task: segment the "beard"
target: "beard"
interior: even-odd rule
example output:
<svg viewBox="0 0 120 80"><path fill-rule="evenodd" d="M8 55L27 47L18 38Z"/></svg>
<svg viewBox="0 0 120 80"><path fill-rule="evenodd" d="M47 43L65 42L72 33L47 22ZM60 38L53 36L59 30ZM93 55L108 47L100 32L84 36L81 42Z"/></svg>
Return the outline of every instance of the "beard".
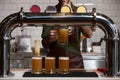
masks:
<svg viewBox="0 0 120 80"><path fill-rule="evenodd" d="M68 4L70 0L59 0L60 4L63 5Z"/></svg>

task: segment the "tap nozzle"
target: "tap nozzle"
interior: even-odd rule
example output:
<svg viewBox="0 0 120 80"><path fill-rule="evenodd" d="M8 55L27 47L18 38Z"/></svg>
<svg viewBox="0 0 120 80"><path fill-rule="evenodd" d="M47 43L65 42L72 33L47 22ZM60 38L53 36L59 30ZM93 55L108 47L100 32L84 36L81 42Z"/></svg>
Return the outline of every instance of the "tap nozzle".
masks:
<svg viewBox="0 0 120 80"><path fill-rule="evenodd" d="M19 16L18 17L20 22L20 26L24 25L23 24L22 22L23 18L23 7L21 7L19 12Z"/></svg>
<svg viewBox="0 0 120 80"><path fill-rule="evenodd" d="M92 11L93 21L92 26L92 30L95 31L96 29L96 8L93 8Z"/></svg>

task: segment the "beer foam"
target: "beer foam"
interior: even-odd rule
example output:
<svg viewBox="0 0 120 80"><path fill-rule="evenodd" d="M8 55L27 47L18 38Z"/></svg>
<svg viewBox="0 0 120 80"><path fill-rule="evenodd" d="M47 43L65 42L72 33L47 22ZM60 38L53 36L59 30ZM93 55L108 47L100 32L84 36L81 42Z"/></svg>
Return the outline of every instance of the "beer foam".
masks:
<svg viewBox="0 0 120 80"><path fill-rule="evenodd" d="M64 29L59 29L59 31L68 31L68 29L62 28Z"/></svg>
<svg viewBox="0 0 120 80"><path fill-rule="evenodd" d="M55 57L45 57L45 59L55 59Z"/></svg>
<svg viewBox="0 0 120 80"><path fill-rule="evenodd" d="M59 59L65 60L69 60L69 57L59 57Z"/></svg>
<svg viewBox="0 0 120 80"><path fill-rule="evenodd" d="M42 59L42 57L32 57L32 59Z"/></svg>

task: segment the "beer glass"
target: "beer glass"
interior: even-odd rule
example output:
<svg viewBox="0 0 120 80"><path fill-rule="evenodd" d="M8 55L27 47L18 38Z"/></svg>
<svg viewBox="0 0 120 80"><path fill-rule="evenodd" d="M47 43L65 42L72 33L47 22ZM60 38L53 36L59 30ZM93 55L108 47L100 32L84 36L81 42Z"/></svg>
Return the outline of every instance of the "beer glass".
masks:
<svg viewBox="0 0 120 80"><path fill-rule="evenodd" d="M42 57L32 57L32 73L35 74L41 74L42 72Z"/></svg>
<svg viewBox="0 0 120 80"><path fill-rule="evenodd" d="M51 74L55 73L55 57L45 57L45 73L47 74Z"/></svg>
<svg viewBox="0 0 120 80"><path fill-rule="evenodd" d="M58 37L58 43L63 44L63 45L68 44L68 29L64 28L60 28L59 30Z"/></svg>
<svg viewBox="0 0 120 80"><path fill-rule="evenodd" d="M40 56L40 40L35 40L34 42L35 50L35 54L36 56Z"/></svg>
<svg viewBox="0 0 120 80"><path fill-rule="evenodd" d="M64 74L70 73L69 72L69 57L59 57L59 73Z"/></svg>

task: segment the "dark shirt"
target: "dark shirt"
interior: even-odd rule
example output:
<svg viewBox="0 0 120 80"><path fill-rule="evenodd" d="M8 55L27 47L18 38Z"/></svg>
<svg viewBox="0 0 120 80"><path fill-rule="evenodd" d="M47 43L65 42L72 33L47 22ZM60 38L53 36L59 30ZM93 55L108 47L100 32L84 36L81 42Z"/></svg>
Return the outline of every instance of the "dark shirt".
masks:
<svg viewBox="0 0 120 80"><path fill-rule="evenodd" d="M56 57L56 59L58 59L59 55L60 56L68 56L70 59L70 68L84 68L83 63L82 54L81 56L80 49L80 32L79 28L75 27L68 26L69 31L68 44L69 45L60 45L56 42L58 41L55 41L51 43L49 40L50 30L54 28L52 27L48 26L50 27L43 27L42 36L43 40L42 38L42 43L43 47L49 49L49 54L48 52L47 56L52 56ZM60 4L59 4L55 6L57 10L57 12L60 12L61 6ZM72 8L74 12L76 9L76 8L72 3ZM58 62L58 60L57 60L56 61L56 65L59 65L57 64Z"/></svg>

